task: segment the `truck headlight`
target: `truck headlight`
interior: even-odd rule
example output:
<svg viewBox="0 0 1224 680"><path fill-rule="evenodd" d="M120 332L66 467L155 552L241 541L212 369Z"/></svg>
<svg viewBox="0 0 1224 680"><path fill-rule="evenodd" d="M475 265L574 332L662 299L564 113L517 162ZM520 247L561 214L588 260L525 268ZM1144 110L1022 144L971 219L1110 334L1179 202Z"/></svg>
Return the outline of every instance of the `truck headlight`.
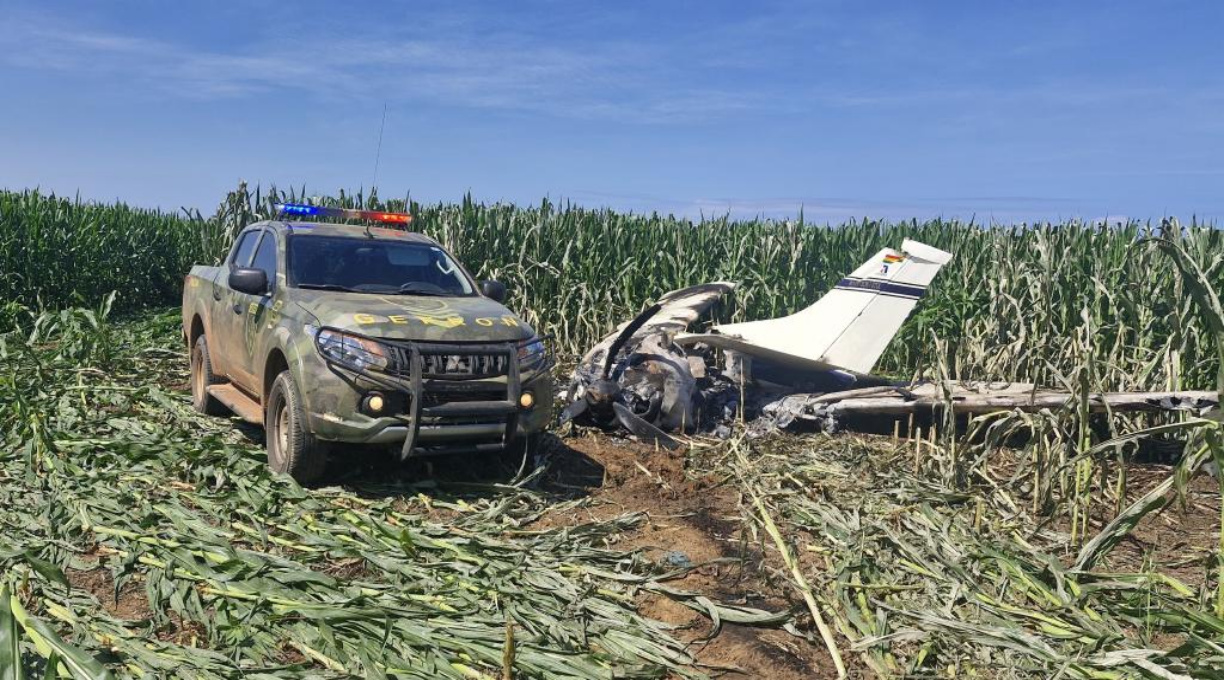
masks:
<svg viewBox="0 0 1224 680"><path fill-rule="evenodd" d="M547 357L547 353L543 341L538 338L534 337L519 344L517 352L519 367L520 371L534 370L540 367L544 362Z"/></svg>
<svg viewBox="0 0 1224 680"><path fill-rule="evenodd" d="M361 370L371 369L386 370L389 362L384 346L376 341L359 336L332 330L320 330L315 337L316 347L321 355L344 366Z"/></svg>

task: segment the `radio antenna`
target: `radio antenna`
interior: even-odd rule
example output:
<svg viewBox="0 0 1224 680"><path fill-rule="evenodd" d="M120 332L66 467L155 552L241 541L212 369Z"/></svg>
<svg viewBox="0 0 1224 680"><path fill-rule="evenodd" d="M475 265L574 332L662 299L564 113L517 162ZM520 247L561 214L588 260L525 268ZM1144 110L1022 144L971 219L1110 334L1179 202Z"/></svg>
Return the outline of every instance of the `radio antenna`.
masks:
<svg viewBox="0 0 1224 680"><path fill-rule="evenodd" d="M375 190L376 185L383 138L385 127L387 108L387 102L384 100L384 107L378 140L373 176L371 187L371 193Z"/></svg>

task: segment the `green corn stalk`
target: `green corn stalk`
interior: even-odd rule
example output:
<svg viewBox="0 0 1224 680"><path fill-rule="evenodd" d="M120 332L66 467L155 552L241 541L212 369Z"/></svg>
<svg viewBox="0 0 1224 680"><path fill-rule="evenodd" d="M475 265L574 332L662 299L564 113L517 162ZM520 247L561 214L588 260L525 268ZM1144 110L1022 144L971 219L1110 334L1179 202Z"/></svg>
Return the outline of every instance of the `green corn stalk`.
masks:
<svg viewBox="0 0 1224 680"><path fill-rule="evenodd" d="M94 204L29 192L0 192L0 299L36 309L95 304L110 291L118 291L116 310L177 303L183 275L193 263L215 263L244 223L273 215L275 202L293 201L413 212L415 227L453 249L480 277L499 278L510 286L510 302L533 324L554 335L557 350L578 355L619 322L667 290L716 279L732 279L744 284L717 314L722 321L774 317L805 307L877 250L911 237L957 253L880 362L880 371L904 376L933 363L932 332L949 345L948 369L960 378L1022 380L1051 384L1057 374L1072 375L1083 358L1072 351L1087 304L1094 340L1087 356L1100 371L1095 379L1120 389L1162 389L1173 383L1196 389L1214 379L1215 361L1208 330L1187 306L1182 283L1161 274L1159 255L1129 246L1162 228L1136 222L1102 228L1082 223L1009 227L940 220L887 223L862 219L827 228L797 220L732 220L723 216L698 221L672 216L627 214L544 202L535 205L483 204L468 196L456 204L421 204L412 200L341 191L333 196L308 195L304 189L251 188L241 183L208 217L194 211L174 215L119 205ZM1224 283L1220 232L1201 225L1166 227L1201 265L1213 285Z"/></svg>
<svg viewBox="0 0 1224 680"><path fill-rule="evenodd" d="M1224 400L1224 309L1215 290L1202 269L1194 260L1180 242L1167 239L1157 239L1153 243L1174 262L1186 287L1195 301L1215 343L1217 366L1217 389ZM1215 611L1217 616L1224 617L1224 437L1221 433L1221 413L1217 410L1213 427L1204 427L1204 438L1214 461L1221 494L1221 527L1216 557L1218 569L1217 591Z"/></svg>

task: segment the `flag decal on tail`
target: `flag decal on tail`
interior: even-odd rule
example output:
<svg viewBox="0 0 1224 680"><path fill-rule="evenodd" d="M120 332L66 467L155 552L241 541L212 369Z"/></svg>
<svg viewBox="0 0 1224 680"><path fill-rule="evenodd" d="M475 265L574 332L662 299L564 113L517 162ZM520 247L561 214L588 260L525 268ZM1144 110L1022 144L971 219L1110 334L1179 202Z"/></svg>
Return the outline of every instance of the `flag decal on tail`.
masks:
<svg viewBox="0 0 1224 680"><path fill-rule="evenodd" d="M906 260L906 256L904 254L893 252L887 252L883 257L881 266L878 275L887 276L890 274L890 267L893 265L898 265Z"/></svg>
<svg viewBox="0 0 1224 680"><path fill-rule="evenodd" d="M878 294L899 297L916 300L924 296L926 290L925 286L915 285L868 279L848 278L842 278L834 289L847 290L860 290Z"/></svg>

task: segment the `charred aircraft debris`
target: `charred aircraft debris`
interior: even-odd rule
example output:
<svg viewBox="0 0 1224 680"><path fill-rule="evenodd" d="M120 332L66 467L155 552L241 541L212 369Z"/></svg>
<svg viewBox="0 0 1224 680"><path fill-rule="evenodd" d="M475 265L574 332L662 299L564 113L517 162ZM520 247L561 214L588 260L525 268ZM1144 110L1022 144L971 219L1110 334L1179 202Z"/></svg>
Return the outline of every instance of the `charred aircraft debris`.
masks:
<svg viewBox="0 0 1224 680"><path fill-rule="evenodd" d="M781 318L713 326L708 332L692 333L687 329L737 285L730 282L706 283L670 292L587 351L572 373L561 420L610 430L623 429L643 440L674 450L682 444L671 434L700 432L726 437L738 418L750 422L750 434L805 423L828 431L836 428L840 418L854 414L894 416L931 410L950 403L955 412L976 413L1011 409L1036 410L1065 404L1071 395L1023 384L949 382L910 384L871 374L872 368L951 254L907 238L899 251L885 247L809 307ZM1216 392L1094 394L1089 403L1095 410L1204 410L1219 404Z"/></svg>

